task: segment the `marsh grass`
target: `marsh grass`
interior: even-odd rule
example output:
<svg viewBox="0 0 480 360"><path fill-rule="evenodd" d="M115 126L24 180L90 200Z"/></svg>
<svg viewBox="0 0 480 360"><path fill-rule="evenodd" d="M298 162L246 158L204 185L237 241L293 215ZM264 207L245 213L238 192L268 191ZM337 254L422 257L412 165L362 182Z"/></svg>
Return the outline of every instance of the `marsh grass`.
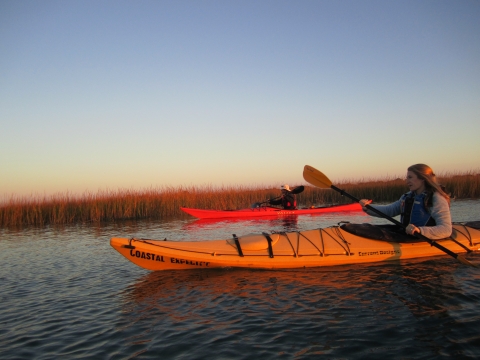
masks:
<svg viewBox="0 0 480 360"><path fill-rule="evenodd" d="M0 205L0 227L25 226L42 226L49 225L149 219L162 219L181 216L189 217L180 210L181 206L206 209L235 209L248 208L254 203L279 196L280 192L277 188L233 187L181 187L172 187L151 188L144 190L125 189L114 191L100 191L96 193L85 193L81 196L74 196L70 194L60 194L49 197L19 198L12 197ZM344 181L333 184L358 198L374 199L376 203L396 201L407 190L404 179L385 179L381 180ZM480 198L480 174L471 173L448 174L437 178L456 199ZM298 206L303 207L351 203L349 199L330 189L322 189L306 186L304 192L297 195Z"/></svg>

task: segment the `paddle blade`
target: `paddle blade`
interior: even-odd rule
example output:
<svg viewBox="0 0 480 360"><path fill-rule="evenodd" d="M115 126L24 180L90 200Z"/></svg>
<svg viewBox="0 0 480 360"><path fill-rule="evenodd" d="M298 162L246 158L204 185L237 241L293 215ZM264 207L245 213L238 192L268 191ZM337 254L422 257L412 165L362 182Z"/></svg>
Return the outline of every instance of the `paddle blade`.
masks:
<svg viewBox="0 0 480 360"><path fill-rule="evenodd" d="M457 255L456 260L465 265L474 267L478 268L479 266L476 264L474 264L469 261L460 255Z"/></svg>
<svg viewBox="0 0 480 360"><path fill-rule="evenodd" d="M328 177L318 170L308 165L305 165L304 169L303 174L304 179L309 183L317 187L322 188L329 188L332 186L332 182L328 179Z"/></svg>
<svg viewBox="0 0 480 360"><path fill-rule="evenodd" d="M298 194L304 191L304 187L305 186L302 185L298 186L293 189L292 189L291 193L296 194Z"/></svg>

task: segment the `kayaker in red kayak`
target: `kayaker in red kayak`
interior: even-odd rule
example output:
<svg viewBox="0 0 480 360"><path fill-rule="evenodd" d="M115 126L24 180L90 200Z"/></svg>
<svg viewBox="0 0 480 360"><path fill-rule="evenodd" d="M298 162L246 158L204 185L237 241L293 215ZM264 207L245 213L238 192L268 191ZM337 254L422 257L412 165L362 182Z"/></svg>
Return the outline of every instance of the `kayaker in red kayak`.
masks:
<svg viewBox="0 0 480 360"><path fill-rule="evenodd" d="M401 215L401 221L406 227L405 232L410 235L414 235L414 233L419 233L430 239L441 239L449 237L452 232L452 224L450 210L450 197L436 181L436 177L432 169L428 166L424 164L411 165L407 170L406 183L410 191L403 195L400 199L393 203L388 205L375 205L374 207L391 217ZM373 212L364 207L372 201L363 198L360 202L364 211L373 216L378 216Z"/></svg>
<svg viewBox="0 0 480 360"><path fill-rule="evenodd" d="M281 205L285 209L291 210L292 209L296 209L296 198L295 194L292 193L288 184L285 184L281 186L282 195L279 198L271 199L268 201L270 205Z"/></svg>

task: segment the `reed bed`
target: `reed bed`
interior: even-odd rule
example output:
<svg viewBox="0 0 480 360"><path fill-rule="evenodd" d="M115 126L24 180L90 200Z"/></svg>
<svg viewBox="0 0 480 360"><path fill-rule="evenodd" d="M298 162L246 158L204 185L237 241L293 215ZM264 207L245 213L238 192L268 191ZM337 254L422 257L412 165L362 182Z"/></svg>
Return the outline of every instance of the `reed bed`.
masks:
<svg viewBox="0 0 480 360"><path fill-rule="evenodd" d="M253 203L260 202L279 196L280 192L279 188L241 187L224 187L216 188L211 186L195 187L170 187L152 188L144 190L122 189L115 191L101 191L97 193L85 193L81 196L74 196L70 194L59 194L48 197L26 198L11 198L0 205L0 227L25 226L41 226L63 224L102 222L112 222L126 220L161 219L183 216L189 216L180 211L181 206L206 209L238 209L250 207ZM356 197L372 199L377 203L396 201L407 190L404 179L385 179L383 180L342 181L334 184ZM439 182L446 186L448 192L456 199L480 198L480 174L471 173L449 174L439 177ZM350 203L349 199L332 190L305 186L305 191L297 195L298 207L304 207Z"/></svg>

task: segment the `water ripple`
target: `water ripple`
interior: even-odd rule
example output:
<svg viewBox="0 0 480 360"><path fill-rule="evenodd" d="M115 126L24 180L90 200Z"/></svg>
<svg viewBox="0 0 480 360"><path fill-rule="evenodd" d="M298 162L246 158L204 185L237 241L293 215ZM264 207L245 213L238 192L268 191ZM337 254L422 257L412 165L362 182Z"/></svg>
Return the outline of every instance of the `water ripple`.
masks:
<svg viewBox="0 0 480 360"><path fill-rule="evenodd" d="M221 269L151 273L134 266L109 247L109 237L117 235L185 239L210 239L265 230L305 229L334 224L341 220L366 221L362 215L336 215L325 217L307 217L286 223L283 219L263 221L198 223L193 220L177 220L167 223L133 223L10 231L0 232L0 285L0 359L156 359L160 358L191 359L217 358L226 359L309 359L319 357L342 359L383 359L387 357L425 359L450 358L475 359L480 356L480 316L477 308L480 300L480 271L458 264L448 256L383 264L357 265L310 269L282 270ZM480 201L472 202L452 205L453 215L479 213ZM480 253L467 256L471 261L480 262Z"/></svg>

